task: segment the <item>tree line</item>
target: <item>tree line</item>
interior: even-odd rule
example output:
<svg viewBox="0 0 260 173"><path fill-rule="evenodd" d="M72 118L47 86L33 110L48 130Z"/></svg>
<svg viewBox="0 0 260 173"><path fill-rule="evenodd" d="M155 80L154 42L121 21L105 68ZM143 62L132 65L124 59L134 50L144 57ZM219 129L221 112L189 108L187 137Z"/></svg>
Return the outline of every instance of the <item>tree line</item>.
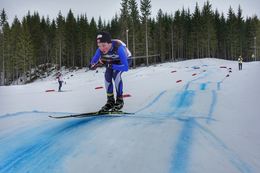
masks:
<svg viewBox="0 0 260 173"><path fill-rule="evenodd" d="M120 14L115 14L111 20L105 21L100 16L97 22L93 17L89 20L85 14L75 16L72 10L69 11L65 18L60 11L55 20L42 17L36 12L32 14L29 11L20 22L16 16L11 25L7 22L7 13L4 9L1 11L0 24L1 28L0 33L0 74L1 84L9 84L13 81L26 74L28 78L39 65L48 64L54 64L70 68L87 66L96 49L96 35L98 31L105 30L110 32L113 38L119 38L127 44L134 57L144 56L148 59L135 59L134 65L146 64L150 55L161 55L148 61L154 63L197 58L212 57L233 60L237 59L241 55L246 60L252 60L252 56L258 54L260 42L260 20L255 16L244 18L240 6L238 8L236 12L230 7L227 13L227 17L222 13L213 9L209 1L205 2L201 9L197 3L193 13L188 9L176 10L173 15L165 13L160 9L155 18L151 18L151 0L140 0L140 8L135 0L122 0L121 5Z"/></svg>

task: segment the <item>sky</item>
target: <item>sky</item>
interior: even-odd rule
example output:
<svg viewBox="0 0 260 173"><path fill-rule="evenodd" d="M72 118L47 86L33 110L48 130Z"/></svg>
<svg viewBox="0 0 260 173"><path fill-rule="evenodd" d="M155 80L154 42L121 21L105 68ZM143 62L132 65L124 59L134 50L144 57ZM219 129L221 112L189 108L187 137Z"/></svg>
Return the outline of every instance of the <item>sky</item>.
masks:
<svg viewBox="0 0 260 173"><path fill-rule="evenodd" d="M73 0L75 1L67 0L46 0L42 1L30 0L0 0L0 7L1 11L4 8L7 13L9 23L12 23L15 16L20 20L26 15L29 10L31 14L36 10L41 16L50 17L50 19L55 19L60 11L65 17L68 13L69 9L71 9L75 16L82 14L86 14L89 19L93 17L97 20L100 15L103 20L111 20L114 15L120 13L121 4L121 0ZM242 13L245 18L248 16L250 17L254 15L260 16L260 0L211 0L212 8L217 9L227 15L228 10L230 6L237 12L238 7L240 3L242 9ZM159 9L162 9L164 13L174 14L176 10L184 8L185 9L189 8L193 12L197 1L199 6L201 9L205 1L206 0L196 0L198 1L190 0L151 0L152 8L152 17L156 17L156 15ZM137 0L138 4L141 1Z"/></svg>

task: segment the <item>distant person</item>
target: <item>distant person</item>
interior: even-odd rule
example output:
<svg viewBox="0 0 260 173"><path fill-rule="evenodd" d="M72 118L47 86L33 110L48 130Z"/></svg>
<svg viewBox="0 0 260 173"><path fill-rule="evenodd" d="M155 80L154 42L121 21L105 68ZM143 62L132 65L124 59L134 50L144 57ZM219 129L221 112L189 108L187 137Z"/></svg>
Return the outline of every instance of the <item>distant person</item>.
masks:
<svg viewBox="0 0 260 173"><path fill-rule="evenodd" d="M100 112L104 112L114 110L118 110L122 109L124 105L123 94L123 82L121 76L124 71L128 71L129 65L128 61L131 57L131 53L126 46L121 40L115 39L111 39L110 33L106 32L98 32L96 39L98 48L95 53L91 61L90 66L91 69L95 69L100 63L106 65L105 78L105 84L107 97L107 101L105 105L101 108ZM115 99L113 89L114 89L113 80L116 90L116 101Z"/></svg>
<svg viewBox="0 0 260 173"><path fill-rule="evenodd" d="M61 72L58 72L56 79L58 79L59 86L58 91L61 92L62 85L63 81L63 78Z"/></svg>
<svg viewBox="0 0 260 173"><path fill-rule="evenodd" d="M239 70L242 70L242 66L243 60L242 56L240 55L238 59L238 62Z"/></svg>

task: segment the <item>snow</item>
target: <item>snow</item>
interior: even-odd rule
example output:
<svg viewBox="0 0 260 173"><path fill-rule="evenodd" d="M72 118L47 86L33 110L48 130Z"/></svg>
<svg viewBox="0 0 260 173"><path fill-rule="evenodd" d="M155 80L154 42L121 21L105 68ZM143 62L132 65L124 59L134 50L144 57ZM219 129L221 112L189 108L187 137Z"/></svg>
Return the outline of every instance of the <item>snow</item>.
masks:
<svg viewBox="0 0 260 173"><path fill-rule="evenodd" d="M104 69L98 69L98 72L81 70L71 72L63 71L64 79L67 83L62 87L63 92L57 92L58 84L54 76L39 80L31 84L15 86L0 86L0 173L48 172L63 173L85 172L102 173L106 172L117 173L165 173L169 172L180 173L190 172L195 173L207 172L216 173L222 172L235 173L260 173L260 130L259 126L260 114L260 82L259 78L260 70L260 62L249 62L243 63L243 71L238 71L238 62L209 58L178 62L161 64L154 66L137 68L123 73L124 93L132 96L125 98L124 112L135 112L135 115L126 115L118 117L100 117L57 119L50 119L48 115L65 115L76 113L95 111L105 104L106 98L104 86ZM102 85L103 89L94 89ZM44 92L52 89L56 92Z"/></svg>

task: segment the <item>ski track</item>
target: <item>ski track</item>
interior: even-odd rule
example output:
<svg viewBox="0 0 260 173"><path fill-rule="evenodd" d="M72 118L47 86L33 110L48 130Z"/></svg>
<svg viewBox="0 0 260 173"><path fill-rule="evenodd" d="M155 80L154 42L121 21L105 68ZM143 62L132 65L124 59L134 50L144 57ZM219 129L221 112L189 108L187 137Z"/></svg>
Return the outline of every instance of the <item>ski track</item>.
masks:
<svg viewBox="0 0 260 173"><path fill-rule="evenodd" d="M176 123L180 124L180 130L176 139L177 142L173 143L170 155L169 166L168 172L173 173L183 173L190 172L189 168L192 158L192 148L194 143L196 143L196 136L201 135L217 150L222 153L225 158L230 161L236 170L242 173L251 173L252 171L249 165L238 157L236 153L231 150L226 144L207 128L201 125L205 123L209 126L213 121L214 109L217 103L218 92L221 88L222 81L212 82L199 82L213 73L209 70L205 72L200 72L196 78L189 81L184 85L183 90L176 92L165 90L161 92L150 102L145 106L135 112L136 116L124 116L126 122L128 117L134 119L143 118L143 120L149 119L154 122L158 121L163 122L173 118ZM0 173L19 172L48 172L65 172L61 166L65 158L74 151L78 143L83 140L91 140L95 134L91 134L92 130L114 119L110 117L92 117L81 119L69 119L64 121L47 119L43 125L28 127L17 132L13 131L5 132L9 135L6 137L4 132L0 132L0 147L2 151L0 151ZM194 99L201 96L203 93L210 97L211 101L208 108L208 112L199 116L192 115L190 110L194 104ZM60 114L65 115L70 113L65 113L32 111L12 113L0 116L0 121L10 121L14 118L21 118L29 114L40 115L40 119L51 114ZM168 106L168 110L164 112L149 112L149 110L158 104L162 104L161 100L166 97L170 97L171 99ZM81 130L88 130L88 135L83 136L79 135ZM145 121L139 121L139 124L148 123ZM134 128L135 124L130 123L130 127ZM198 86L196 90L192 86ZM196 71L195 67L192 71ZM207 67L207 65L202 66Z"/></svg>
<svg viewBox="0 0 260 173"><path fill-rule="evenodd" d="M212 133L204 128L196 122L196 118L191 117L185 120L187 121L182 121L183 125L182 129L179 135L176 146L173 149L172 159L170 171L172 173L182 173L189 172L188 169L193 141L194 137L194 132L196 129L196 127L205 132L214 140L213 142L218 144L218 145L222 146L220 150L225 153L225 155L239 172L244 173L250 173L251 169L249 165L243 161L233 152L219 139ZM180 117L185 116L186 112L182 112L178 110L185 108L185 110L192 106L194 97L195 97L197 91L189 90L190 85L196 81L204 78L208 76L208 73L204 73L203 75L195 79L188 82L184 87L184 91L177 93L172 102L173 112L169 113L168 112L168 116L173 116ZM214 113L214 108L217 102L217 94L216 90L211 91L212 97L211 95L212 100L209 109L208 113L206 116L206 123L208 124L212 121L213 111ZM164 91L157 96L151 103L144 107L145 110L157 102L159 102L159 98L167 92ZM207 83L199 83L199 90L204 91L207 89ZM216 83L217 85L217 90L220 90L223 80Z"/></svg>
<svg viewBox="0 0 260 173"><path fill-rule="evenodd" d="M191 152L194 134L194 119L192 118L185 121L183 122L182 129L180 133L177 141L178 141L176 145L173 149L172 157L171 168L170 172L182 173L187 172L189 163L190 162Z"/></svg>
<svg viewBox="0 0 260 173"><path fill-rule="evenodd" d="M103 124L102 118L92 117L90 118L82 119L78 119L61 123L56 122L51 125L38 128L30 129L23 133L8 137L8 138L0 141L0 148L5 148L4 152L7 157L0 157L0 172L6 173L9 172L33 172L37 170L37 172L46 172L46 169L56 172L63 171L59 169L59 163L61 163L64 157L71 152L79 140L77 134L82 127L89 126L94 122L95 126ZM15 140L16 142L19 137L18 148L16 143L15 147L10 147ZM105 117L107 121L110 117ZM41 170L36 169L38 168L42 168Z"/></svg>

